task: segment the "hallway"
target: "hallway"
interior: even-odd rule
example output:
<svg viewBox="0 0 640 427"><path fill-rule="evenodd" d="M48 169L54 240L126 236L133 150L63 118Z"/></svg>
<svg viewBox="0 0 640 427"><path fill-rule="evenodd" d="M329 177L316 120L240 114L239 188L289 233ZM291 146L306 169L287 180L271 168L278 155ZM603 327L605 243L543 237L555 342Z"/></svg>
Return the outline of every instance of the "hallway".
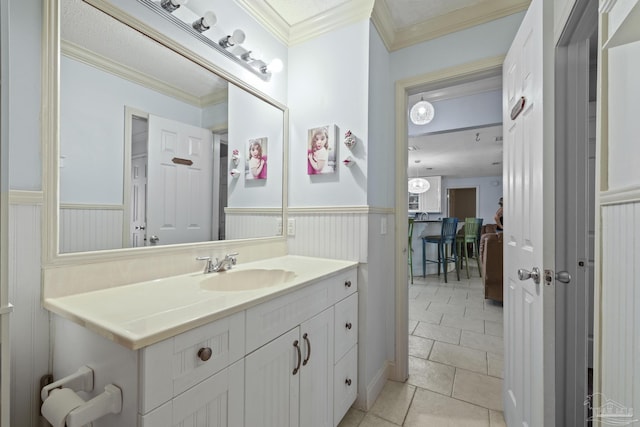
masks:
<svg viewBox="0 0 640 427"><path fill-rule="evenodd" d="M494 427L505 426L502 410L503 344L502 305L484 299L484 290L476 268L469 279L461 272L461 281L451 280L446 285L443 279L435 275L414 278L414 284L409 286L409 367L410 377L406 383L388 381L380 395L369 412L351 409L338 427L388 427L401 426Z"/></svg>

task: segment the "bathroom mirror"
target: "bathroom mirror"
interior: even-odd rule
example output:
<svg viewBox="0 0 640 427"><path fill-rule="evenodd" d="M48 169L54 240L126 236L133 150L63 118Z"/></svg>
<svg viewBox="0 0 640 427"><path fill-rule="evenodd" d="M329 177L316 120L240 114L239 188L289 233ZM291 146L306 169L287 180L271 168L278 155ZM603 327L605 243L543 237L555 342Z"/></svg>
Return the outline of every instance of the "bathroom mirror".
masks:
<svg viewBox="0 0 640 427"><path fill-rule="evenodd" d="M195 62L182 52L173 50L93 6L79 0L60 0L59 85L59 144L50 154L57 160L57 253L62 254L226 240L282 236L284 139L285 113L283 106L226 80L214 72L215 66ZM251 158L256 142L260 145L262 169L256 174Z"/></svg>

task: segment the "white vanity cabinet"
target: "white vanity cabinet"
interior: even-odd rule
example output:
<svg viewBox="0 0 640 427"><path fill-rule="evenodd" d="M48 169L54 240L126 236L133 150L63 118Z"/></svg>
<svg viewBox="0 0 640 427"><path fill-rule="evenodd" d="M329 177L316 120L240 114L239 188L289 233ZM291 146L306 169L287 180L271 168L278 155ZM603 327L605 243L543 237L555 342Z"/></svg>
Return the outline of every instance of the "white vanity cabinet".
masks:
<svg viewBox="0 0 640 427"><path fill-rule="evenodd" d="M357 362L357 288L356 269L332 277L280 298L247 310L247 348L250 352L245 359L245 426L279 427L283 426L330 427L337 425L356 398L357 378L357 363L344 363L336 358L336 348L355 356ZM348 314L344 310L356 310ZM344 393L345 388L353 392Z"/></svg>
<svg viewBox="0 0 640 427"><path fill-rule="evenodd" d="M186 426L219 427L335 427L356 399L358 314L357 267L353 264L346 268L301 282L301 286L270 295L263 300L230 310L225 316L196 327L177 326L173 334L159 341L149 338L150 345L131 344L127 346L117 344L120 335L108 335L97 325L85 320L84 327L61 316L52 316L54 335L53 372L55 380L71 374L84 364L94 370L94 390L81 397L88 399L100 394L108 383L121 388L124 407L119 414L111 414L94 421L93 427L179 427ZM104 291L92 295L82 295L77 307L104 300ZM152 316L145 319L135 319L130 323L141 329L141 322L152 322L156 319ZM74 313L75 308L69 308L67 313ZM235 297L227 293L225 300Z"/></svg>

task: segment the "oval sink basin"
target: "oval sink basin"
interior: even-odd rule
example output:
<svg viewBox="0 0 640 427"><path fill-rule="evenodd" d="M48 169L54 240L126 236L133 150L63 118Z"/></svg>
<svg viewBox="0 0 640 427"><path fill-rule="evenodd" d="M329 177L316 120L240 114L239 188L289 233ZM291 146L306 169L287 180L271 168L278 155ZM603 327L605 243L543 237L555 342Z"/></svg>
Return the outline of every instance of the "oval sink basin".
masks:
<svg viewBox="0 0 640 427"><path fill-rule="evenodd" d="M247 291L261 289L275 286L283 284L293 280L296 276L295 272L279 269L253 269L249 270L236 270L214 273L200 281L201 288L206 290L231 292L236 291Z"/></svg>

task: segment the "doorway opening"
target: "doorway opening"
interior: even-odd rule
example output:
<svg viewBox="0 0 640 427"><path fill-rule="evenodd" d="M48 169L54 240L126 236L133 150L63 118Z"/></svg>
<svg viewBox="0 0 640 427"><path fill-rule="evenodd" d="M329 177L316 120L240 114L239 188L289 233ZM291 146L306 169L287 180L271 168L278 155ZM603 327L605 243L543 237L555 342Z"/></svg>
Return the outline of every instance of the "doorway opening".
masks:
<svg viewBox="0 0 640 427"><path fill-rule="evenodd" d="M450 188L447 190L448 206L448 216L457 218L459 222L464 222L465 218L477 216L477 189L475 186L470 188Z"/></svg>

